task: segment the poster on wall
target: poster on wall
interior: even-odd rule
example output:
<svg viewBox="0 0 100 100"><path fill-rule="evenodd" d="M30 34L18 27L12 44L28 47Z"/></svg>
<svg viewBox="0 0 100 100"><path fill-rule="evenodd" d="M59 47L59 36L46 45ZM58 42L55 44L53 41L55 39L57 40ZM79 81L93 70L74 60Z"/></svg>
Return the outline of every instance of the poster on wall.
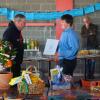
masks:
<svg viewBox="0 0 100 100"><path fill-rule="evenodd" d="M47 40L44 51L43 55L50 55L48 56L52 55L55 55L56 51L58 46L59 40L53 39L47 39Z"/></svg>

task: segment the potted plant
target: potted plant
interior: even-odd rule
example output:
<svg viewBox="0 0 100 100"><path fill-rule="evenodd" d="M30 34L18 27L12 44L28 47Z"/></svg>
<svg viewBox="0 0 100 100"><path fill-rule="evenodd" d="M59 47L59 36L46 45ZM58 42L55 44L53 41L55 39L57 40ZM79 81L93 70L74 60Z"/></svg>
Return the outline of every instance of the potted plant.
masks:
<svg viewBox="0 0 100 100"><path fill-rule="evenodd" d="M14 76L13 75L11 72L7 71L7 69L12 67L13 63L13 60L16 54L16 50L14 50L10 42L6 41L0 41L0 89L8 89L9 87L9 83L10 79Z"/></svg>

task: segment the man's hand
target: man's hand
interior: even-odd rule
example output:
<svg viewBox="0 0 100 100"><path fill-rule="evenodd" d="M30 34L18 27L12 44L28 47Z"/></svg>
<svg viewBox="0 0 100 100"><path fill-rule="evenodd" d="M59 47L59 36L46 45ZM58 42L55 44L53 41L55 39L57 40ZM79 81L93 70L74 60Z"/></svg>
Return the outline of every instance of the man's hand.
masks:
<svg viewBox="0 0 100 100"><path fill-rule="evenodd" d="M57 64L58 62L58 54L57 52L54 56L54 60Z"/></svg>

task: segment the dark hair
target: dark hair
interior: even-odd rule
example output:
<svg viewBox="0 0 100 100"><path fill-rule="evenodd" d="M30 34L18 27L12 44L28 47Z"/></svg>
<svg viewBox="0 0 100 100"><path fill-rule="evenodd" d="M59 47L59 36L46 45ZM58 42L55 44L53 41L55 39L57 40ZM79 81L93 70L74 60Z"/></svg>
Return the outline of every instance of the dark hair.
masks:
<svg viewBox="0 0 100 100"><path fill-rule="evenodd" d="M26 17L22 14L17 14L17 16L16 14L14 18L24 18Z"/></svg>
<svg viewBox="0 0 100 100"><path fill-rule="evenodd" d="M62 16L61 15L61 20L65 20L66 22L66 23L70 24L71 27L73 23L73 19L72 15L66 14Z"/></svg>

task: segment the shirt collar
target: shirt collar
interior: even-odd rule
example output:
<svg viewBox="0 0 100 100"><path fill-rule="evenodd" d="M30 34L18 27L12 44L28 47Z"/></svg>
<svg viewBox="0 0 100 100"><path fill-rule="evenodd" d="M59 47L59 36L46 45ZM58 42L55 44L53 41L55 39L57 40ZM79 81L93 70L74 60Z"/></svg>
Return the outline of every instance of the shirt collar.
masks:
<svg viewBox="0 0 100 100"><path fill-rule="evenodd" d="M69 27L65 29L64 32L69 30L73 28L71 27Z"/></svg>

